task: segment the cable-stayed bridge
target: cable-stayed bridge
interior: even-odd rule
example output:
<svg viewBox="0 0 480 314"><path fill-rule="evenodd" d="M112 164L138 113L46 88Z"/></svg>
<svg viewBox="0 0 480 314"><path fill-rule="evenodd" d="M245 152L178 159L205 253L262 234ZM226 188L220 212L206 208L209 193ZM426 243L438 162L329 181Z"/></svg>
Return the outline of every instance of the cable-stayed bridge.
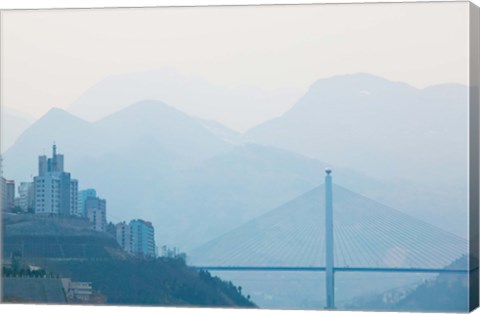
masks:
<svg viewBox="0 0 480 314"><path fill-rule="evenodd" d="M326 298L327 308L334 308L334 277L336 272L387 272L410 273L437 273L468 274L468 268L445 268L461 257L468 254L468 241L453 234L337 185L332 184L332 178L328 170L325 184L253 220L191 252L191 263L199 269L215 271L266 271L299 272L318 271L325 272Z"/></svg>

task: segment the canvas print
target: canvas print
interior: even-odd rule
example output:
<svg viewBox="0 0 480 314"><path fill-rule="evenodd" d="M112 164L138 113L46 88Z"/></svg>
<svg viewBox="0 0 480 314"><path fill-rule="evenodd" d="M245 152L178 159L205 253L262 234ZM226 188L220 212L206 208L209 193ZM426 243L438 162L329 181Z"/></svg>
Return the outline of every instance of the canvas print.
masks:
<svg viewBox="0 0 480 314"><path fill-rule="evenodd" d="M221 6L89 9L15 10L1 11L1 246L2 260L1 301L7 303L129 305L284 309L467 312L478 304L478 8L468 2Z"/></svg>

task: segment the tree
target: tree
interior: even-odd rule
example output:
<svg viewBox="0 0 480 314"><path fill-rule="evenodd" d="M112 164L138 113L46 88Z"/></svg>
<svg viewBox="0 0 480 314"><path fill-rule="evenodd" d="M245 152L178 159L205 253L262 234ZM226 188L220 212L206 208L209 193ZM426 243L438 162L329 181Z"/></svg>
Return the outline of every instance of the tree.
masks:
<svg viewBox="0 0 480 314"><path fill-rule="evenodd" d="M12 253L11 258L11 266L14 272L16 273L20 270L22 261L22 256L20 251L16 251Z"/></svg>

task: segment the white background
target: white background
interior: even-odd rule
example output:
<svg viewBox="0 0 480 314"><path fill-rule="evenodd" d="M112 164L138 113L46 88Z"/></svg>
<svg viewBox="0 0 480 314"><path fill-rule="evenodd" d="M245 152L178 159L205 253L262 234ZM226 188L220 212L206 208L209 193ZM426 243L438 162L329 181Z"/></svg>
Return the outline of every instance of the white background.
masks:
<svg viewBox="0 0 480 314"><path fill-rule="evenodd" d="M189 6L193 5L246 4L286 4L309 3L342 3L379 2L377 1L362 1L354 0L344 1L332 0L326 1L310 0L306 1L298 0L190 0L0 0L0 9L19 9L42 8L73 8L104 7L135 7L169 5L182 5ZM164 313L171 314L204 314L208 313L229 314L294 314L305 313L305 311L265 310L237 310L215 309L188 309L172 308L142 307L80 306L50 306L28 305L7 305L1 304L0 309L1 314L20 313L32 313L71 314L82 313L95 314L106 313L125 314L129 313L142 314ZM473 3L480 6L480 0L474 0ZM337 313L357 313L345 311ZM384 2L400 2L398 1L381 1ZM480 314L480 309L475 312Z"/></svg>

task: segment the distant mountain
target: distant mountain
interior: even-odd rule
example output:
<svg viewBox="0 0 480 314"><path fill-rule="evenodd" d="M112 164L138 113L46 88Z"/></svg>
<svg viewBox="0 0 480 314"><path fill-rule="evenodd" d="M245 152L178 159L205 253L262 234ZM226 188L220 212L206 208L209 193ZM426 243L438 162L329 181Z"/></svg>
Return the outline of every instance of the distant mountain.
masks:
<svg viewBox="0 0 480 314"><path fill-rule="evenodd" d="M105 134L108 138L108 145L113 146L121 146L127 143L134 143L138 141L145 140L152 144L156 143L168 151L181 156L185 156L194 161L207 159L230 149L231 145L208 130L204 125L194 118L162 102L153 100L146 100L134 104L109 116L94 123L97 134Z"/></svg>
<svg viewBox="0 0 480 314"><path fill-rule="evenodd" d="M5 176L20 182L37 173L38 154L49 154L54 141L57 145L59 153L65 154L65 169L80 181L80 188L92 187L97 189L99 195L107 199L109 220L118 221L140 217L151 221L156 225L158 244L170 244L186 248L198 245L315 186L325 165L319 161L282 150L255 145L235 146L237 133L217 123L191 117L158 101L145 101L133 105L94 123L80 119L60 109L53 109L31 126L4 156ZM206 221L202 225L197 221Z"/></svg>
<svg viewBox="0 0 480 314"><path fill-rule="evenodd" d="M228 128L222 124L218 122L211 120L207 120L199 118L198 119L202 125L215 135L220 138L227 142L234 144L241 144L242 142L242 134L233 130Z"/></svg>
<svg viewBox="0 0 480 314"><path fill-rule="evenodd" d="M7 150L4 155L4 173L5 177L14 179L18 181L24 181L29 180L31 175L36 175L38 171L38 156L44 154L50 154L50 149L54 141L62 147L62 152L70 157L70 161L67 157L67 167L78 157L95 151L93 147L95 137L89 132L93 131L89 123L66 112L61 109L53 108L41 118L31 125L17 140L14 146ZM89 143L93 144L88 149L84 146Z"/></svg>
<svg viewBox="0 0 480 314"><path fill-rule="evenodd" d="M69 107L68 111L88 121L95 121L105 117L136 102L146 99L161 100L191 115L200 117L205 119L218 121L236 130L243 131L251 127L283 113L300 97L302 92L294 89L282 89L269 91L250 86L226 87L213 84L203 79L184 76L171 69L164 69L157 71L144 72L113 76L105 79L94 85L83 94Z"/></svg>
<svg viewBox="0 0 480 314"><path fill-rule="evenodd" d="M22 113L10 108L3 106L1 109L1 125L0 129L1 139L1 147L2 151L8 150L15 142L18 137L33 123L34 119L26 114Z"/></svg>
<svg viewBox="0 0 480 314"><path fill-rule="evenodd" d="M109 216L116 221L130 219L136 216L143 217L154 222L158 241L186 250L214 238L267 211L315 187L323 181L324 168L330 165L318 160L276 148L252 144L236 146L227 152L193 165L149 141L127 145L100 158L86 159L72 164L71 170L80 180L81 185L96 187L108 200ZM458 209L454 219L447 219L446 209L450 205L459 203L458 199L450 199L448 190L431 191L415 184L378 181L350 170L335 168L336 179L340 184L359 191L370 197L377 197L391 205L400 205L416 217L425 219L435 224L463 234L467 221L466 204L464 210Z"/></svg>
<svg viewBox="0 0 480 314"><path fill-rule="evenodd" d="M179 247L184 250L198 245L228 231L246 221L310 189L319 183L325 164L315 160L281 150L255 145L238 146L226 153L219 155L194 166L182 169L169 167L167 163L153 170L151 166L155 161L146 156L139 156L138 162L128 162L132 156L111 155L107 158L89 161L74 166L75 173L82 174L81 180L88 182L99 189L108 200L109 216L117 221L138 216L152 221L156 228L156 235L161 243ZM129 178L127 184L123 184L125 178Z"/></svg>
<svg viewBox="0 0 480 314"><path fill-rule="evenodd" d="M40 154L50 154L50 147L55 142L66 157L66 168L76 170L75 165L98 161L107 158L110 164L112 155L119 156L113 162L122 163L122 160L128 159L125 163L131 163L130 167L141 165L148 168L153 173L157 172L156 168L161 166L163 162L179 163L183 160L187 160L192 163L209 158L217 154L228 151L232 146L216 136L195 119L158 101L142 101L131 106L95 123L85 121L61 109L53 108L30 127L4 155L5 176L22 180L26 180L37 172L37 159ZM139 163L133 164L136 159Z"/></svg>
<svg viewBox="0 0 480 314"><path fill-rule="evenodd" d="M140 217L152 221L156 227L159 243L179 246L183 249L188 249L211 239L318 185L322 179L321 173L327 165L323 162L281 149L251 144L234 146L238 134L217 123L190 117L160 102L146 101L131 106L95 123L85 121L59 109L53 109L26 131L14 146L5 155L5 173L7 177L20 181L29 179L29 174L36 175L38 154L50 154L50 148L55 140L60 153L65 154L66 170L79 180L81 188L94 187L100 195L108 200L108 219L119 221ZM377 187L382 185L348 170L338 170L340 181L354 186Z"/></svg>
<svg viewBox="0 0 480 314"><path fill-rule="evenodd" d="M307 92L291 109L281 116L251 129L245 134L244 139L252 142L279 147L317 158L336 165L353 169L378 178L389 179L397 178L429 183L454 181L455 186L466 184L468 117L468 90L466 86L450 84L435 86L420 90L403 83L389 81L379 77L367 74L354 74L337 76L319 80L312 85Z"/></svg>
<svg viewBox="0 0 480 314"><path fill-rule="evenodd" d="M79 179L81 188L93 187L108 200L108 217L115 222L140 217L155 223L159 243L179 246L183 249L189 249L216 237L316 186L322 181L323 167L334 167L338 183L391 206L403 209L414 215L462 235L466 234L467 214L466 181L458 180L465 175L463 171L440 171L433 166L417 174L426 180L394 179L408 164L413 169L428 162L421 157L433 152L429 149L406 149L404 139L413 137L392 132L403 127L391 117L383 119L396 110L407 116L397 99L407 99L411 108L419 93L430 99L435 99L436 107L450 107L450 100L461 101L463 87L450 85L433 87L420 92L404 84L390 82L368 75L355 75L350 77L338 77L317 82L300 102L282 117L259 127L259 131L280 124L261 136L289 142L293 146L285 148L281 145L245 144L241 135L218 122L190 116L160 101L152 100L138 102L95 122L89 122L60 109L53 109L32 125L4 155L5 176L18 182L26 180L37 173L37 159L39 154L50 154L50 148L54 141L66 159L66 169ZM365 121L369 115L376 117L374 126L382 125L383 133L391 135L391 143L384 139L381 145L359 147L359 143L368 142L367 130L358 131L359 139L357 144L353 143L356 138L349 136L356 128L338 128L336 122L325 118L322 125L317 125L318 111L325 113L331 110L318 105L317 96L338 94L339 109L330 102L340 117L349 108L353 111L344 118L356 127L358 119ZM313 158L307 157L300 147L317 150L332 139L326 127L337 129L344 143ZM424 145L446 144L447 150L456 149L462 154L461 143L454 143L453 135L445 134L445 140L436 138ZM354 106L348 100L374 95L374 101L366 100ZM439 151L438 157L429 163L433 165L451 158ZM456 120L453 114L445 119L447 132ZM342 161L349 161L358 168L339 167ZM371 132L373 141L379 141L380 131ZM462 169L453 159L449 169ZM421 129L431 122L419 123L415 117L416 125ZM333 154L339 155L333 162L324 162ZM379 165L370 174L368 166L373 164ZM244 138L252 137L257 129L253 129ZM408 133L417 130L409 127L402 130ZM434 167L437 171L432 175L427 171ZM372 88L358 90L358 85ZM409 156L400 162L401 154ZM353 107L364 107L369 110L361 110ZM385 158L378 159L377 151ZM400 113L391 116L401 117Z"/></svg>

